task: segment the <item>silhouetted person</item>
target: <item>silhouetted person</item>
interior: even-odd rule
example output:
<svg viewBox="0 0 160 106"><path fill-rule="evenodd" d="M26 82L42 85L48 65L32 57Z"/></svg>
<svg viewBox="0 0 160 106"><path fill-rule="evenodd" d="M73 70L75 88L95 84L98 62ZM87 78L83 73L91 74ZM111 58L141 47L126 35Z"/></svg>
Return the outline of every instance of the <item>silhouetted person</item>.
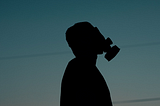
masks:
<svg viewBox="0 0 160 106"><path fill-rule="evenodd" d="M97 28L92 26L90 23L86 22L79 22L81 23L77 23L69 28L66 32L66 39L70 48L71 48L75 56L75 58L70 61L67 66L61 83L61 91L60 106L112 106L112 104L109 90L105 81L105 80L99 71L96 66L96 62L97 56L98 54L102 54L103 52L105 37L104 39L103 35L98 32L97 33Z"/></svg>

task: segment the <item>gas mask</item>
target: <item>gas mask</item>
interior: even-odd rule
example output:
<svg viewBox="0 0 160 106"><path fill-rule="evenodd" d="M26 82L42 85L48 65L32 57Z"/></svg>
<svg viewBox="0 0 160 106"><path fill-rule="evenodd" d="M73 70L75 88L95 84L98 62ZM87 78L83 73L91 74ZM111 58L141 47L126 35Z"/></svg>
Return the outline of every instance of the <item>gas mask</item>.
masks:
<svg viewBox="0 0 160 106"><path fill-rule="evenodd" d="M115 44L112 48L111 45L113 44L112 40L108 37L105 41L104 52L108 52L105 54L105 58L109 61L113 59L118 53L120 51L120 47L119 49Z"/></svg>
<svg viewBox="0 0 160 106"><path fill-rule="evenodd" d="M113 43L111 39L108 37L106 40L104 37L100 32L96 26L95 28L95 34L98 36L96 37L101 39L102 40L98 43L102 43L103 47L103 52L106 52L105 57L108 61L112 60L118 53L120 50L120 48L119 48L115 45L111 47L111 46Z"/></svg>

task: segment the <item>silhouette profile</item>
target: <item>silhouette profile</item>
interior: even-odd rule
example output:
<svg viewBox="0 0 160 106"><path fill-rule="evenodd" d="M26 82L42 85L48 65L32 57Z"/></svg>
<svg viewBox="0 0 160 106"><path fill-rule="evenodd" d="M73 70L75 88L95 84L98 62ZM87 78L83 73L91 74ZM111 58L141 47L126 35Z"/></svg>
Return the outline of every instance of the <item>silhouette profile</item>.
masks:
<svg viewBox="0 0 160 106"><path fill-rule="evenodd" d="M73 53L76 57L70 61L67 66L62 79L61 85L61 89L60 106L112 106L112 103L109 90L105 81L105 80L102 75L99 71L96 66L96 62L97 56L98 54L102 54L104 51L105 46L105 41L106 41L104 37L99 31L96 27L94 27L88 22L79 22L67 29L66 34L66 39L70 48L72 49Z"/></svg>

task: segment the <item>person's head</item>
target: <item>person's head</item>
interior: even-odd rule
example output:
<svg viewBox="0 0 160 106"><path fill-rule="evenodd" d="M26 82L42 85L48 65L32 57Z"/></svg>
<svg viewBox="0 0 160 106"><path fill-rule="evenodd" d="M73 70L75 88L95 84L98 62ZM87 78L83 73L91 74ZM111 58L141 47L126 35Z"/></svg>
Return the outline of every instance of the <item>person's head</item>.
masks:
<svg viewBox="0 0 160 106"><path fill-rule="evenodd" d="M105 39L103 35L101 34L97 28L98 27L94 27L88 22L81 22L77 23L67 29L66 34L66 39L70 48L71 48L73 52L76 57L78 56L89 55L93 55L102 54L103 52L103 48Z"/></svg>

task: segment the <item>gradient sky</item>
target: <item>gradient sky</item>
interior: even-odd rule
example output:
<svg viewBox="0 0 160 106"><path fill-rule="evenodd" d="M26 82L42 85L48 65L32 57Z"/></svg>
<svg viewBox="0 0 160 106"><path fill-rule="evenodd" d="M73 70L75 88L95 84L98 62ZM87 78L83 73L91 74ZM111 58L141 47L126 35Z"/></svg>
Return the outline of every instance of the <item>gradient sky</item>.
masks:
<svg viewBox="0 0 160 106"><path fill-rule="evenodd" d="M103 55L98 57L97 66L104 77L110 90L113 102L119 101L141 99L160 97L160 48L160 0L1 0L0 3L0 75L0 106L59 106L60 94L60 84L66 65L74 56L72 53L65 40L65 30L76 22L88 21L98 28L105 37L110 37L113 41L117 45L121 48L120 52L112 61L108 62L104 59ZM144 102L121 104L114 104L114 106L160 106L160 101L147 101L149 102Z"/></svg>

